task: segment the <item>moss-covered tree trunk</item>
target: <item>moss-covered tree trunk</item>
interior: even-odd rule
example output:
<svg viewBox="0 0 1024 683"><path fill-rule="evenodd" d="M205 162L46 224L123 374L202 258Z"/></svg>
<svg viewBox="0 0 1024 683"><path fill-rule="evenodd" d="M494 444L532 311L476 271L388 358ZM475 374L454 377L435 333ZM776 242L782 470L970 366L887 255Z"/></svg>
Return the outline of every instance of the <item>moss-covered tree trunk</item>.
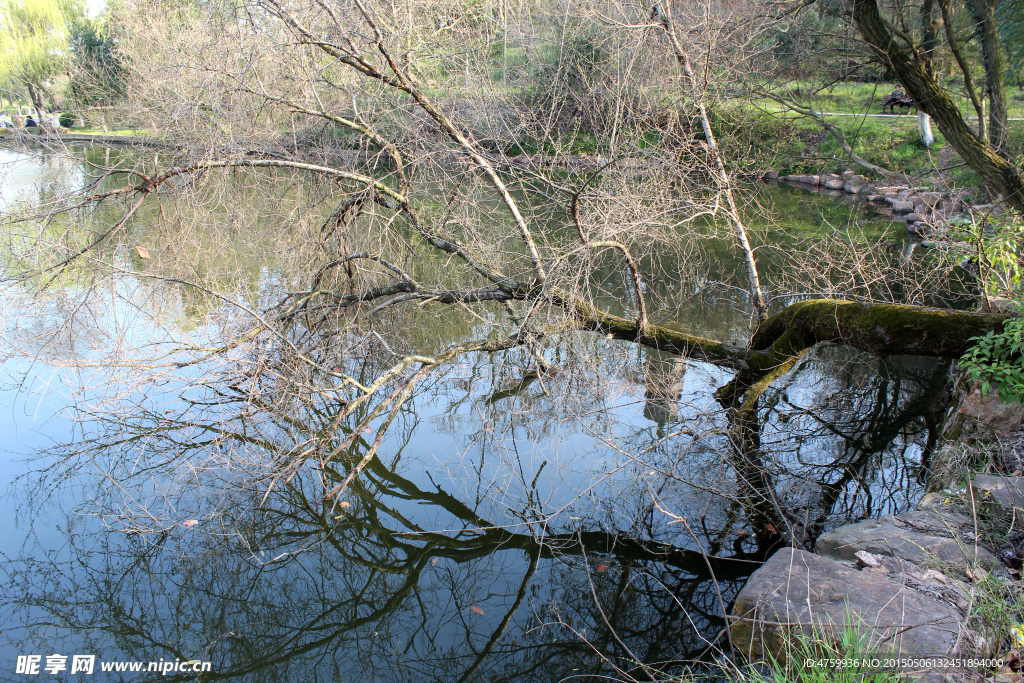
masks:
<svg viewBox="0 0 1024 683"><path fill-rule="evenodd" d="M816 344L824 342L840 343L881 356L904 354L958 358L974 345L968 339L1002 329L1003 317L972 312L892 304L868 304L834 299L817 299L794 303L766 319L745 347L691 335L663 326L649 325L643 334L638 334L635 321L605 313L591 306L562 302L572 311L579 327L723 366L737 368L741 374L756 378L775 369Z"/></svg>

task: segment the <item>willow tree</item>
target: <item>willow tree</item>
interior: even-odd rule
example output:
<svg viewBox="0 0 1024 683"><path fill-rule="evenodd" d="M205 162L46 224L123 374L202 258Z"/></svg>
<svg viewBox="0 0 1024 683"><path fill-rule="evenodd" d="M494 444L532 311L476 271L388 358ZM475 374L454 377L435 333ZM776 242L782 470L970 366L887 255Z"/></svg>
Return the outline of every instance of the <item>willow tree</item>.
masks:
<svg viewBox="0 0 1024 683"><path fill-rule="evenodd" d="M1 0L0 5L0 77L25 88L33 107L41 115L48 109L46 99L52 100L49 81L65 71L68 62L72 22L84 15L83 7L74 0Z"/></svg>

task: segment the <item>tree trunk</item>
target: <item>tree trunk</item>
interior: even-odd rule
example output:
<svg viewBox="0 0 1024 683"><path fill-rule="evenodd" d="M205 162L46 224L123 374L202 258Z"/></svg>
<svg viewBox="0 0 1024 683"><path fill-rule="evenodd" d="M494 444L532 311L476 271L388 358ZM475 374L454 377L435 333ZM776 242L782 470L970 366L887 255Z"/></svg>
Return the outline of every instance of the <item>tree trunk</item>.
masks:
<svg viewBox="0 0 1024 683"><path fill-rule="evenodd" d="M1005 67L1001 50L999 32L995 14L996 0L971 0L969 4L980 33L986 76L986 90L989 101L988 139L993 148L999 148L1006 143L1007 112L1005 78Z"/></svg>
<svg viewBox="0 0 1024 683"><path fill-rule="evenodd" d="M921 143L926 147L930 147L934 142L934 136L931 129L929 115L923 111L918 111L918 120Z"/></svg>
<svg viewBox="0 0 1024 683"><path fill-rule="evenodd" d="M43 90L31 82L26 82L27 87L30 99L36 111L36 115L41 118L46 110L45 106Z"/></svg>
<svg viewBox="0 0 1024 683"><path fill-rule="evenodd" d="M819 299L794 303L769 318L756 332L749 345L750 349L768 351L792 356L820 342L837 342L881 356L904 354L958 358L974 345L970 338L1002 330L1003 317L972 312L892 304L866 304L841 300Z"/></svg>
<svg viewBox="0 0 1024 683"><path fill-rule="evenodd" d="M603 312L587 304L562 302L573 314L579 327L726 367L738 368L741 375L757 378L787 362L815 344L826 342L840 343L881 356L904 354L958 358L974 345L970 338L1002 330L1003 317L981 313L892 304L866 304L842 300L818 299L794 303L769 317L762 323L746 348L739 347L652 324L639 336L635 322Z"/></svg>
<svg viewBox="0 0 1024 683"><path fill-rule="evenodd" d="M989 147L988 142L978 137L963 118L955 104L929 71L924 62L897 45L893 31L881 18L876 0L854 0L854 19L863 37L895 75L920 108L932 117L938 127L968 165L982 176L990 187L1004 198L1017 211L1024 212L1024 179L1019 168L1006 157Z"/></svg>
<svg viewBox="0 0 1024 683"><path fill-rule="evenodd" d="M934 77L933 61L934 52L938 45L938 27L935 9L935 0L924 0L921 7L921 19L922 41L920 54L925 63L925 71ZM934 142L934 137L931 128L929 115L923 111L918 109L918 123L921 142L926 148L930 148Z"/></svg>

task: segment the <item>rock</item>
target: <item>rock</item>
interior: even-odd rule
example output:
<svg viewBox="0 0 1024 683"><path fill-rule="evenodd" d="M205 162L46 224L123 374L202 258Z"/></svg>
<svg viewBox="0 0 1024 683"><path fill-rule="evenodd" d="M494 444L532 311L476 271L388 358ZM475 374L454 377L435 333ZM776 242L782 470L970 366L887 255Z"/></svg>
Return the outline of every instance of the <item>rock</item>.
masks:
<svg viewBox="0 0 1024 683"><path fill-rule="evenodd" d="M843 180L839 179L839 180L830 179L823 183L826 188L833 190L842 190L845 184Z"/></svg>
<svg viewBox="0 0 1024 683"><path fill-rule="evenodd" d="M857 184L851 181L847 181L843 186L843 191L847 193L854 194L858 194L865 189L866 185L861 184Z"/></svg>
<svg viewBox="0 0 1024 683"><path fill-rule="evenodd" d="M880 568L882 565L881 556L871 554L866 551L859 551L855 553L858 566L863 567Z"/></svg>
<svg viewBox="0 0 1024 683"><path fill-rule="evenodd" d="M855 175L853 171L844 171L842 174L842 179L845 181L851 180L854 176Z"/></svg>
<svg viewBox="0 0 1024 683"><path fill-rule="evenodd" d="M774 170L768 172L762 177L769 180L777 180L779 177L779 172Z"/></svg>
<svg viewBox="0 0 1024 683"><path fill-rule="evenodd" d="M1024 478L1018 477L1004 477L993 475L977 475L972 483L971 493L981 515L998 519L1006 519L1019 516L1024 509Z"/></svg>
<svg viewBox="0 0 1024 683"><path fill-rule="evenodd" d="M1021 423L1024 416L1024 405L1013 403L1006 403L999 399L997 388L992 387L987 394L981 395L980 385L975 385L966 398L962 401L958 412L972 421L979 427L998 436L1004 436Z"/></svg>
<svg viewBox="0 0 1024 683"><path fill-rule="evenodd" d="M909 197L916 193L913 189L905 189L897 193L897 198L901 201L907 201Z"/></svg>
<svg viewBox="0 0 1024 683"><path fill-rule="evenodd" d="M925 495L919 502L917 510L905 512L894 517L901 524L923 532L936 534L942 536L950 536L956 533L973 533L973 519L962 512L954 510L951 505L944 502L944 498L936 493Z"/></svg>
<svg viewBox="0 0 1024 683"><path fill-rule="evenodd" d="M860 550L857 554L857 565L867 570L888 574L889 579L900 583L912 589L930 595L955 606L963 614L967 614L971 606L971 591L966 583L950 577L936 570L924 569L909 561L887 556L876 555Z"/></svg>
<svg viewBox="0 0 1024 683"><path fill-rule="evenodd" d="M893 516L884 516L876 520L868 520L840 527L822 535L816 540L815 549L821 555L839 560L854 561L857 551L866 551L873 554L898 557L922 565L940 562L966 568L978 565L990 567L998 561L994 554L983 548L975 548L971 543L931 533L925 533L899 523Z"/></svg>
<svg viewBox="0 0 1024 683"><path fill-rule="evenodd" d="M1008 297L994 296L988 297L988 308L989 312L999 315L1010 316L1015 316L1019 314L1019 309L1014 300Z"/></svg>
<svg viewBox="0 0 1024 683"><path fill-rule="evenodd" d="M730 628L734 646L753 660L766 658L766 653L785 656L784 638L787 630L812 635L815 628L841 636L844 623L851 618L877 652L925 654L951 654L961 628L960 617L956 609L940 599L912 590L888 578L888 574L878 571L859 571L855 567L797 549L785 548L775 553L763 566L754 572L736 598L732 612L734 620Z"/></svg>
<svg viewBox="0 0 1024 683"><path fill-rule="evenodd" d="M942 193L934 192L919 192L917 195L922 202L930 208L937 208L943 197Z"/></svg>
<svg viewBox="0 0 1024 683"><path fill-rule="evenodd" d="M904 201L897 200L890 202L892 211L897 214L913 213L914 207L911 203Z"/></svg>
<svg viewBox="0 0 1024 683"><path fill-rule="evenodd" d="M919 222L924 220L921 214L920 214L915 211L907 214L906 219L909 222Z"/></svg>

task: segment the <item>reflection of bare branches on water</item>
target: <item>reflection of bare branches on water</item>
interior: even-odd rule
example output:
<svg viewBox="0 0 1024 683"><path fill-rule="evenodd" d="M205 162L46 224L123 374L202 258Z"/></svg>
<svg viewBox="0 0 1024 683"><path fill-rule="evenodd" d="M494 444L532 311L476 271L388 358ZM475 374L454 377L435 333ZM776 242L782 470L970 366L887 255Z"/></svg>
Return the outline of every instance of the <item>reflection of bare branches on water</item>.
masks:
<svg viewBox="0 0 1024 683"><path fill-rule="evenodd" d="M103 648L166 657L193 657L201 649L222 677L268 676L268 680L321 680L324 656L339 670L373 676L409 674L453 680L481 670L513 680L559 677L571 668L599 673L606 667L589 646L570 637L575 629L615 663L622 657L616 638L652 664L690 658L718 638L725 620L706 595L709 577L699 553L598 531L531 532L531 527L504 524L483 516L488 505L466 502L427 480L425 487L400 474L403 452L415 436L415 420L409 420L390 463L376 457L349 489L343 507L323 498L324 484L344 477L344 460L325 466L320 473L305 469L267 495L251 482L219 480L221 488L234 484L230 497L210 499L218 482L211 469L195 469L196 478L173 497L163 491L168 509L203 520L199 527L169 526L160 534L70 534L70 556L45 566L15 557L8 565L8 611L34 606L45 623L58 619L74 630L91 631ZM193 396L189 414L139 413L135 422L107 421L108 431L79 447L117 460L132 452L142 479L153 480L158 467L173 469L202 452L220 452L221 462L238 461L244 452L254 464L335 418L329 411L302 422L264 414L243 394L212 401ZM716 574L735 591L756 563L715 561ZM93 499L89 512L112 506L115 518L125 518L117 487ZM597 618L594 604L580 584L591 573L609 623ZM138 440L146 439L153 454L174 448L175 457L139 459ZM56 590L75 595L73 600L56 600ZM204 423L202 411L219 419ZM435 529L420 526L429 517ZM216 515L202 508L213 503Z"/></svg>
<svg viewBox="0 0 1024 683"><path fill-rule="evenodd" d="M5 348L15 384L31 390L44 361L78 419L75 438L45 451L25 512L73 500L56 514L83 524L68 531L69 553L46 568L31 557L11 558L9 611L33 626L68 623L121 650L187 658L208 651L225 677L313 681L358 672L368 678L557 680L577 668L582 676L650 677L655 670L676 671L722 641L725 605L759 558L780 542L801 543L835 515L857 516L892 498L923 440L919 423L940 375L909 360L871 367L819 349L798 361L747 348L752 307L761 313L757 268L736 203L746 202L714 147L704 103L705 144L693 144L692 108L677 102L679 64L697 87L687 52L692 35L722 37L704 69L737 69L752 36L737 37L732 15L675 7L680 35L647 7L614 3L514 16L526 35L558 35L557 53L589 40L594 25L616 26L608 44L628 60L583 74L606 93L614 70L616 113L545 75L523 90L489 82L486 62L472 65L462 31L437 31L429 2L396 22L387 3L297 4L270 0L215 7L197 23L154 1L125 9L127 65L146 65L126 93L125 118L157 126L174 146L82 152L77 187L50 185L32 205L4 214ZM802 235L779 224L751 237L778 302L839 290L867 299L922 301L946 285L953 263L940 253L928 264L893 261L864 233ZM610 154L559 166L513 155L527 136L567 162L574 115L598 122L593 143ZM713 391L752 366L781 375L747 406L722 408ZM464 60L443 85L425 85L413 49L426 34L434 52ZM622 141L658 138L638 149Z"/></svg>
<svg viewBox="0 0 1024 683"><path fill-rule="evenodd" d="M949 363L917 357L893 357L883 360L860 356L843 347L822 346L765 391L758 419L758 447L775 483L771 494L788 527L798 530L797 543L811 543L828 522L861 518L904 509L912 503L914 484L926 467L930 450L935 444L943 407L938 403Z"/></svg>

